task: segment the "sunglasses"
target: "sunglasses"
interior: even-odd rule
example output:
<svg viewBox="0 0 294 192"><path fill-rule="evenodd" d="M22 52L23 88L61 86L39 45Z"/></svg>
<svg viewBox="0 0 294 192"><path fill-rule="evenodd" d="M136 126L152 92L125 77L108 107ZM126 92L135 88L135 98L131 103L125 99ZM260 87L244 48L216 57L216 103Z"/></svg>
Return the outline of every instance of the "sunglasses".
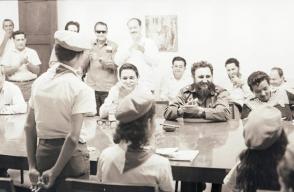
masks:
<svg viewBox="0 0 294 192"><path fill-rule="evenodd" d="M95 32L99 34L101 33L104 34L108 32L104 30L96 30Z"/></svg>

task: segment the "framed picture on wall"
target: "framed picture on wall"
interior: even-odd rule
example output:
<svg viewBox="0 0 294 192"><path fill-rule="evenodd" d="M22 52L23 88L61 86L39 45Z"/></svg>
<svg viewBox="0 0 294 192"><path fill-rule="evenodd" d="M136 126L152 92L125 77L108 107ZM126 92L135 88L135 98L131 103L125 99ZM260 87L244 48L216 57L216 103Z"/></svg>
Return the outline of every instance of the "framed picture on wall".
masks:
<svg viewBox="0 0 294 192"><path fill-rule="evenodd" d="M146 36L149 38L153 39L156 43L160 51L172 52L176 52L178 48L178 44L177 25L177 16L175 15L163 15L159 16L146 16L145 18L146 32Z"/></svg>

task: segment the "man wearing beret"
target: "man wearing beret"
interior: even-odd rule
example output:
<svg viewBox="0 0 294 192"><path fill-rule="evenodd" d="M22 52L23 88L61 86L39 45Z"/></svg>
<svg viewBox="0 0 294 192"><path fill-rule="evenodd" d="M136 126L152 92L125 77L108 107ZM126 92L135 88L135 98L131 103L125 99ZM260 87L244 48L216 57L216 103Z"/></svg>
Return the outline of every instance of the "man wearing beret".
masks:
<svg viewBox="0 0 294 192"><path fill-rule="evenodd" d="M292 120L292 113L290 108L288 94L283 90L271 92L270 81L270 77L264 72L260 71L256 71L251 74L248 78L248 84L250 88L254 95L255 96L249 99L244 103L242 111L241 118L246 118L252 110L256 108L264 105L268 105L273 106L277 108L281 111L282 115L282 117L286 119L287 120Z"/></svg>
<svg viewBox="0 0 294 192"><path fill-rule="evenodd" d="M118 47L116 43L107 39L108 27L106 23L102 22L97 22L94 27L95 35L96 33L97 38L93 45L92 49L90 51L90 64L87 71L86 78L86 83L95 90L95 95L97 108L97 112L98 116L100 107L104 102L105 99L108 95L110 88L115 85L117 81L117 66L114 62L114 56L117 51L117 47Z"/></svg>
<svg viewBox="0 0 294 192"><path fill-rule="evenodd" d="M191 69L193 80L194 78L194 83L181 89L180 92L176 98L165 110L164 115L165 119L170 120L174 120L179 117L190 118L202 118L215 121L227 121L231 117L229 108L228 97L228 92L224 89L216 85L212 82L213 78L213 69L212 65L204 61L199 61L201 62L194 63Z"/></svg>

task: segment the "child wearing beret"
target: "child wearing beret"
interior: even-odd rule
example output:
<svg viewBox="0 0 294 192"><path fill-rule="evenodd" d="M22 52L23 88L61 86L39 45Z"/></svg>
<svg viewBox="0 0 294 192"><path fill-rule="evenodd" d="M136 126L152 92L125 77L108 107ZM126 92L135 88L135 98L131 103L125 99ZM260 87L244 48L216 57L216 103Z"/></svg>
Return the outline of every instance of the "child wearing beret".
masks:
<svg viewBox="0 0 294 192"><path fill-rule="evenodd" d="M115 145L111 146L103 151L98 159L97 174L99 182L144 185L155 186L160 191L164 191L169 192L173 191L173 179L169 160L154 153L153 149L148 144L155 128L155 121L154 117L155 113L155 105L151 93L146 92L134 91L123 99L118 105L116 114L116 118L119 122L119 123L114 135L114 141Z"/></svg>
<svg viewBox="0 0 294 192"><path fill-rule="evenodd" d="M224 180L224 187L230 191L234 191L253 192L258 189L275 190L279 190L280 186L278 181L277 166L285 151L288 143L287 137L283 129L281 112L274 107L268 106L263 106L252 111L249 115L248 120L244 127L244 139L247 147L239 156L239 162L233 167Z"/></svg>

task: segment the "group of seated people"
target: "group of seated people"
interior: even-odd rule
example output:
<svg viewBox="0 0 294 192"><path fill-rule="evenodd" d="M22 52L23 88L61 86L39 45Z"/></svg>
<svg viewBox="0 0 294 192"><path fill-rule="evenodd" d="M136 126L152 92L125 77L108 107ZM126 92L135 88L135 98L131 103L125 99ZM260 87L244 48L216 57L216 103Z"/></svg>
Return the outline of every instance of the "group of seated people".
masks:
<svg viewBox="0 0 294 192"><path fill-rule="evenodd" d="M154 90L150 87L150 82L140 81L141 77L146 78L135 59L131 60L126 59L119 67L114 65L115 44L105 39L104 35L108 32L107 25L99 21L94 27L97 34L97 44L87 43L81 35L68 29L67 31L59 31L55 32L54 62L49 70L37 78L34 78L40 63L28 58L22 58L20 63L13 67L4 64L0 71L0 114L7 114L28 113L28 118L25 126L30 180L33 186L41 187L49 191L64 191L62 183L66 177L72 177L88 179L90 166L85 140L81 136L83 119L84 115L98 115L102 118L107 118L111 121L119 121L113 137L114 145L105 149L99 156L97 168L98 182L112 182L119 183L153 185L160 191L174 191L172 172L169 161L165 158L155 154L149 144L155 129L155 97ZM185 59L181 57L175 57L172 61L174 80L166 79L164 89L161 93L159 98L170 101L163 114L165 120L175 120L179 118L201 118L214 121L227 121L231 119L231 112L230 104L236 105L240 112L242 118L248 118L244 128L244 138L247 148L239 156L239 161L224 180L227 188L237 191L253 191L259 188L283 189L285 191L293 191L294 157L294 146L288 144L287 137L283 129L282 119L287 120L293 120L290 104L293 99L293 94L284 83L283 74L279 68L272 68L271 77L264 72L260 71L253 72L245 83L241 74L238 60L233 58L228 59L225 64L232 87L227 90L213 83L214 70L212 65L205 61L195 62L191 68L192 81L187 80L184 76L186 65ZM141 21L135 18L128 20L129 29L135 40L142 38L140 32ZM128 58L137 53L146 59L144 44L135 44ZM28 105L20 92L26 82L32 83ZM19 82L19 87L13 84L11 77L18 70L24 72L21 76L30 78ZM19 32L12 35L16 43L16 35L20 36L20 41L25 41L25 34ZM105 82L110 89L98 85L97 80ZM83 83L81 71L88 70ZM114 74L116 78L107 80L108 74ZM11 82L5 80L5 75L10 77ZM24 43L21 49L17 51L24 51ZM102 66L97 67L97 63Z"/></svg>

